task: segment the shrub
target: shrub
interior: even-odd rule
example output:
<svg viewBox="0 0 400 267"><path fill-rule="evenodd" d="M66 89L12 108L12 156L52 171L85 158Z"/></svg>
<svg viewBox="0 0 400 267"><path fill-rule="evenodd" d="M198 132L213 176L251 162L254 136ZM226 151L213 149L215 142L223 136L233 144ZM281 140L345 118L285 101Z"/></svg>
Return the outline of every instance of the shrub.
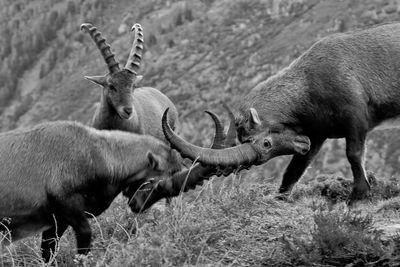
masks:
<svg viewBox="0 0 400 267"><path fill-rule="evenodd" d="M300 183L293 191L292 198L296 200L304 197L313 196L322 196L332 203L336 203L342 201L346 201L351 192L354 180L346 179L340 176L328 175L321 175L315 179L305 182ZM384 200L399 196L400 196L400 183L396 177L392 177L387 179L376 177L371 171L366 174L371 185L371 192L369 193L368 200L373 201L384 199Z"/></svg>
<svg viewBox="0 0 400 267"><path fill-rule="evenodd" d="M345 201L350 194L352 187L352 181L339 176L340 177L329 175L321 175L314 180L298 185L294 190L292 194L292 198L296 200L303 197L316 196L322 196L332 203L336 203L339 201Z"/></svg>
<svg viewBox="0 0 400 267"><path fill-rule="evenodd" d="M400 197L396 197L394 198L393 198L386 200L383 201L378 205L377 212L384 211L400 211Z"/></svg>
<svg viewBox="0 0 400 267"><path fill-rule="evenodd" d="M392 177L388 178L375 178L375 181L372 182L372 196L374 200L384 199L385 200L396 197L400 196L400 182L397 177ZM371 181L372 179L371 180L372 175L371 173L368 177L369 177Z"/></svg>
<svg viewBox="0 0 400 267"><path fill-rule="evenodd" d="M308 235L308 239L301 236L285 236L282 240L284 250L291 264L296 265L317 266L400 266L400 257L396 255L397 248L399 244L398 240L394 239L384 244L381 240L383 232L374 228L372 215L368 214L363 214L359 211L345 211L341 209L334 210L326 207L328 205L320 205L316 210L313 217L315 225Z"/></svg>

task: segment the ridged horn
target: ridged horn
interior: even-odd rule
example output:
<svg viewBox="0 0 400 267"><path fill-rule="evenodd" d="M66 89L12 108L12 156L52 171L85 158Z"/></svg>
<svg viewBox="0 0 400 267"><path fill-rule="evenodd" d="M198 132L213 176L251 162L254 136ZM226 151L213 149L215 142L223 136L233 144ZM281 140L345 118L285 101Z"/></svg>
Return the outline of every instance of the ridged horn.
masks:
<svg viewBox="0 0 400 267"><path fill-rule="evenodd" d="M215 168L209 168L203 167L199 164L196 164L193 168L184 170L179 172L168 178L152 184L146 185L144 189L137 191L129 202L129 206L133 212L141 212L151 207L155 203L160 200L164 198L169 198L178 196L182 191L186 192L192 189L199 185L202 185L204 180L208 180L215 172Z"/></svg>
<svg viewBox="0 0 400 267"><path fill-rule="evenodd" d="M102 35L100 31L98 31L96 27L89 23L83 23L79 29L84 30L89 33L91 37L97 46L101 53L104 59L111 74L116 72L120 70L118 61L116 60L114 55L111 51L110 45L106 43L106 40Z"/></svg>
<svg viewBox="0 0 400 267"><path fill-rule="evenodd" d="M141 212L149 208L158 201L164 198L177 197L182 191L186 192L202 185L204 181L208 179L215 174L219 174L216 167L204 167L199 164L197 164L191 168L183 170L166 179L161 180L155 184L147 183L144 188L135 192L130 193L134 195L129 202L132 212ZM217 149L224 147L224 140L225 136L223 130L223 126L217 115L209 111L206 111L214 121L215 125L215 133L212 148ZM230 171L221 174L226 175L230 174Z"/></svg>
<svg viewBox="0 0 400 267"><path fill-rule="evenodd" d="M224 128L221 122L216 114L210 111L205 111L212 119L214 121L215 129L215 133L212 146L210 147L213 149L219 149L224 148L224 141L226 137L225 136L224 132Z"/></svg>
<svg viewBox="0 0 400 267"><path fill-rule="evenodd" d="M142 29L141 25L136 23L132 26L131 31L134 31L134 40L132 46L125 68L126 69L133 73L137 75L137 71L139 70L142 57L142 55L144 47L143 29Z"/></svg>
<svg viewBox="0 0 400 267"><path fill-rule="evenodd" d="M228 113L228 114L230 121L229 127L227 131L225 143L226 147L231 147L236 145L237 130L235 124L235 118L233 113L231 109L224 103L223 102L223 106Z"/></svg>
<svg viewBox="0 0 400 267"><path fill-rule="evenodd" d="M202 148L189 143L176 135L169 126L168 121L168 112L169 108L163 113L162 126L165 137L170 142L172 147L178 150L182 156L209 166L220 166L224 168L227 167L238 167L242 165L248 165L258 159L259 155L253 147L251 143L245 143L234 147L217 150L209 148Z"/></svg>

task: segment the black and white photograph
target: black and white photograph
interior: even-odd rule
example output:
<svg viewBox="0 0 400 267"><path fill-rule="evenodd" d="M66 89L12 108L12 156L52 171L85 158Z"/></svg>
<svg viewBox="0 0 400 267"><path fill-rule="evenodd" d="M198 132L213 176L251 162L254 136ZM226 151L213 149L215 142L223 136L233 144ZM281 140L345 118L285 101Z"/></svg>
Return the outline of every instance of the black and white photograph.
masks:
<svg viewBox="0 0 400 267"><path fill-rule="evenodd" d="M388 267L400 266L400 0L31 0L0 0L0 266L164 267L189 266L211 267L218 266Z"/></svg>

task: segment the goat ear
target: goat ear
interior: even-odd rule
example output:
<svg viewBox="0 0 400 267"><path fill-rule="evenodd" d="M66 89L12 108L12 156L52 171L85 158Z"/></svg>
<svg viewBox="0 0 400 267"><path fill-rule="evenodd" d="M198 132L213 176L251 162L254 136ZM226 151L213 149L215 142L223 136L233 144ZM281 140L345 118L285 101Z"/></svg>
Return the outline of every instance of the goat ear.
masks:
<svg viewBox="0 0 400 267"><path fill-rule="evenodd" d="M105 86L107 85L106 75L101 75L103 76L84 76L84 78L94 83L104 87Z"/></svg>
<svg viewBox="0 0 400 267"><path fill-rule="evenodd" d="M147 155L149 167L153 170L158 170L159 168L159 161L158 157L151 152L149 152L151 151L147 152Z"/></svg>
<svg viewBox="0 0 400 267"><path fill-rule="evenodd" d="M137 75L135 80L135 84L138 84L143 78L143 76L141 75Z"/></svg>
<svg viewBox="0 0 400 267"><path fill-rule="evenodd" d="M257 125L261 125L262 124L257 112L256 109L252 108L250 108L250 115L251 121Z"/></svg>

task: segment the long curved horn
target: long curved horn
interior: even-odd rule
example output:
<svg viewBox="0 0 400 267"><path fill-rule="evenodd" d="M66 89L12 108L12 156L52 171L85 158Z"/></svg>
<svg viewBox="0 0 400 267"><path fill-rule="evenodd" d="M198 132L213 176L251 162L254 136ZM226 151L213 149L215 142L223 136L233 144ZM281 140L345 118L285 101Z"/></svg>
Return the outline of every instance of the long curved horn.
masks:
<svg viewBox="0 0 400 267"><path fill-rule="evenodd" d="M182 191L185 192L196 188L196 186L201 186L205 180L207 180L212 176L219 173L218 169L213 167L204 167L197 163L194 167L176 173L171 177L159 181L155 184L150 182L142 187L143 188L130 194L133 194L129 202L132 212L141 212L149 208L158 201L164 198L168 198L178 196ZM206 111L214 121L215 125L215 133L212 148L219 149L224 147L225 136L223 131L224 127L217 115L209 111ZM231 173L229 171L220 173L226 176ZM127 195L129 197L129 192Z"/></svg>
<svg viewBox="0 0 400 267"><path fill-rule="evenodd" d="M213 149L219 149L224 148L224 141L226 137L224 133L224 128L221 122L216 114L210 111L205 111L212 119L214 121L215 127L215 133L212 146L210 147Z"/></svg>
<svg viewBox="0 0 400 267"><path fill-rule="evenodd" d="M168 112L169 108L167 108L163 115L162 122L162 126L165 137L171 143L172 147L178 150L183 157L186 157L192 160L196 160L206 165L213 166L229 167L233 166L238 167L242 165L247 165L256 161L260 156L250 143L245 143L235 147L217 150L199 147L191 144L179 137L173 132L168 123Z"/></svg>
<svg viewBox="0 0 400 267"><path fill-rule="evenodd" d="M106 40L102 35L100 31L98 31L96 27L89 23L83 23L79 29L84 30L89 33L92 39L93 39L101 53L106 63L110 73L112 73L116 72L120 70L118 61L115 59L114 55L111 51L110 45L106 43Z"/></svg>
<svg viewBox="0 0 400 267"><path fill-rule="evenodd" d="M233 113L231 109L224 103L223 102L223 107L225 108L228 113L229 119L230 117L230 122L228 130L226 135L226 139L225 143L226 147L231 147L236 145L237 130L235 124L235 118Z"/></svg>
<svg viewBox="0 0 400 267"><path fill-rule="evenodd" d="M139 70L142 57L143 47L144 41L143 34L143 30L140 24L134 24L132 28L131 27L131 31L134 31L134 40L132 46L125 68L126 69L133 73L137 75L137 71Z"/></svg>

